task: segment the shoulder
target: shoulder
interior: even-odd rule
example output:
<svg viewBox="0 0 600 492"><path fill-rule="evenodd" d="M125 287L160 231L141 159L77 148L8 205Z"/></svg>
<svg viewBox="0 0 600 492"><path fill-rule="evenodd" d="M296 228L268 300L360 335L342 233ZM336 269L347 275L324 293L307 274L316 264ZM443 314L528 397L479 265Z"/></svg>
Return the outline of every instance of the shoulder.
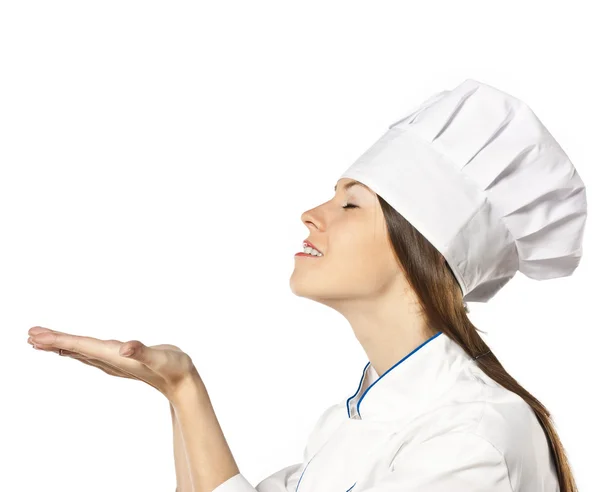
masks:
<svg viewBox="0 0 600 492"><path fill-rule="evenodd" d="M549 440L544 428L532 407L519 395L505 388L485 374L482 370L477 367L473 370L473 374L484 388L484 403L481 416L477 426L473 428L473 432L485 439L502 453L509 469L514 476L519 478L519 482L530 483L549 483L555 480L556 472Z"/></svg>
<svg viewBox="0 0 600 492"><path fill-rule="evenodd" d="M478 420L472 423L469 430L481 436L493 444L505 454L521 454L523 458L527 456L523 452L534 446L548 447L544 430L533 409L521 396L506 388L485 374L477 365L470 367L469 372L474 384L480 387L480 397L481 413Z"/></svg>
<svg viewBox="0 0 600 492"><path fill-rule="evenodd" d="M415 430L415 437L421 441L442 433L454 431L462 431L479 435L494 445L503 452L522 445L524 435L530 436L539 434L543 429L533 410L522 397L504 387L489 377L477 365L470 365L464 369L451 387L431 404L414 422Z"/></svg>
<svg viewBox="0 0 600 492"><path fill-rule="evenodd" d="M425 412L412 422L409 437L403 450L399 450L398 457L417 456L427 453L449 460L449 465L460 465L452 460L464 461L465 466L480 466L475 463L494 465L500 474L506 472L509 481L514 484L533 483L552 480L555 473L551 452L545 432L534 411L522 397L504 387L489 377L476 364L468 367L452 387Z"/></svg>

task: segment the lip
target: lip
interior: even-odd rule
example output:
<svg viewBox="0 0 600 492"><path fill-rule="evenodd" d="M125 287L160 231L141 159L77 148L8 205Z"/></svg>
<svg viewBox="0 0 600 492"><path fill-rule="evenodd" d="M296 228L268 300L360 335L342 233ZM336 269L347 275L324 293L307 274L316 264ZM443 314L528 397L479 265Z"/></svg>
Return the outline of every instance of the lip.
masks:
<svg viewBox="0 0 600 492"><path fill-rule="evenodd" d="M321 253L321 256L304 253L303 251L301 252L296 253L295 256L301 256L315 258L321 258L325 255L309 241L304 239L303 244L304 245L310 247Z"/></svg>
<svg viewBox="0 0 600 492"><path fill-rule="evenodd" d="M304 239L304 244L305 244L310 247L314 249L320 253L323 254L323 252L319 249L316 246L306 239L305 241Z"/></svg>

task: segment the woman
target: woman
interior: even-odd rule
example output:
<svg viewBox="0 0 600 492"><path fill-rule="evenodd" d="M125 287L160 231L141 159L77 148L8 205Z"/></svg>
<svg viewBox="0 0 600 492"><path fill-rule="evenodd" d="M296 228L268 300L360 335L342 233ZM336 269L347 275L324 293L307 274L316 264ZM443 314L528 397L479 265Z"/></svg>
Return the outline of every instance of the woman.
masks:
<svg viewBox="0 0 600 492"><path fill-rule="evenodd" d="M303 252L296 255L290 286L294 293L332 307L347 319L369 359L354 395L325 409L308 437L302 462L278 470L253 487L240 472L225 440L204 385L189 356L173 345L145 346L139 341L96 340L37 327L30 329L30 343L98 367L112 375L136 378L153 386L170 400L173 420L178 491L251 492L392 492L573 492L577 490L568 460L547 409L506 372L467 317L466 301L487 302L519 271L536 280L570 275L578 265L587 210L584 184L564 152L525 103L488 85L469 78L453 90L437 93L395 124L345 172L336 184L333 198L301 215L310 232Z"/></svg>

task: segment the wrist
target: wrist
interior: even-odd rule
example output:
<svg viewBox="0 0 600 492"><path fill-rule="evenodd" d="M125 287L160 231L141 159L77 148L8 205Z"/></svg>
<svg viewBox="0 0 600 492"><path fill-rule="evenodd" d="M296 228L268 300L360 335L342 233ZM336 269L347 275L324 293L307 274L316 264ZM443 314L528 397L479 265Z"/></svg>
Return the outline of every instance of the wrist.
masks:
<svg viewBox="0 0 600 492"><path fill-rule="evenodd" d="M208 403L210 400L205 386L200 376L196 371L193 372L181 380L177 385L170 389L167 395L166 394L172 408L175 409L179 406L188 402L193 401L197 403L205 401Z"/></svg>

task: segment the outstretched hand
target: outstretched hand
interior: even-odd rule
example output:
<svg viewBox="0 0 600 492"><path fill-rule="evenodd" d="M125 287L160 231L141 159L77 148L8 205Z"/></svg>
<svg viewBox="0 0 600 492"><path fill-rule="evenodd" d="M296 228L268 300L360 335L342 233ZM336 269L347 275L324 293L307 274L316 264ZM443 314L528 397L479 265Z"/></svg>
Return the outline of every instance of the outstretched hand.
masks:
<svg viewBox="0 0 600 492"><path fill-rule="evenodd" d="M145 382L159 391L170 400L184 384L191 380L201 381L191 358L177 346L167 344L148 346L137 340L122 342L115 340L103 340L95 338L69 334L37 326L29 329L28 333L30 337L27 342L40 350L58 353L62 348L62 355L78 360L86 364L97 367L109 375L139 380Z"/></svg>

